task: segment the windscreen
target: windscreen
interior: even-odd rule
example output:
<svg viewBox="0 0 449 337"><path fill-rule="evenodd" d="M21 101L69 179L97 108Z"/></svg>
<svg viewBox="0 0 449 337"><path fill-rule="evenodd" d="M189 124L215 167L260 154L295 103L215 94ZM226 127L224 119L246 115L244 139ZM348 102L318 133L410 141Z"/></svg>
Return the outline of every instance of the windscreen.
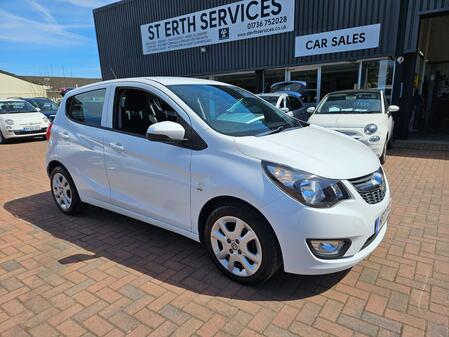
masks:
<svg viewBox="0 0 449 337"><path fill-rule="evenodd" d="M381 99L379 93L337 93L326 96L316 109L316 114L362 114L381 113Z"/></svg>
<svg viewBox="0 0 449 337"><path fill-rule="evenodd" d="M235 136L246 136L268 134L276 130L302 126L299 122L260 98L240 88L232 86L201 84L189 84L187 85L172 85L167 87L172 91L183 101L202 119L211 127L218 132L226 135Z"/></svg>
<svg viewBox="0 0 449 337"><path fill-rule="evenodd" d="M38 112L37 111L33 105L28 102L24 101L0 101L0 114L22 113L34 112Z"/></svg>

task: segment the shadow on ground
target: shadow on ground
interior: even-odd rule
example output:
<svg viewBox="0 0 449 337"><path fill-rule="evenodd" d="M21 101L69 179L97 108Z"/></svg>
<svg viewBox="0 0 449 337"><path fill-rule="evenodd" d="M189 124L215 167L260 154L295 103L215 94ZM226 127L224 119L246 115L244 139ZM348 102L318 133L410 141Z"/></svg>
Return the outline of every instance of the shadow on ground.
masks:
<svg viewBox="0 0 449 337"><path fill-rule="evenodd" d="M54 204L50 192L45 192L7 202L3 207L11 214L58 238L78 246L91 253L82 253L63 257L57 261L62 265L69 265L76 262L92 260L102 257L145 274L151 277L169 284L202 294L223 296L228 298L257 301L281 301L305 298L319 294L331 288L341 280L348 272L343 272L321 276L302 276L280 273L265 284L255 287L245 287L230 280L219 272L208 257L207 252L200 244L176 234L96 207L90 206L80 217L71 217L61 214Z"/></svg>

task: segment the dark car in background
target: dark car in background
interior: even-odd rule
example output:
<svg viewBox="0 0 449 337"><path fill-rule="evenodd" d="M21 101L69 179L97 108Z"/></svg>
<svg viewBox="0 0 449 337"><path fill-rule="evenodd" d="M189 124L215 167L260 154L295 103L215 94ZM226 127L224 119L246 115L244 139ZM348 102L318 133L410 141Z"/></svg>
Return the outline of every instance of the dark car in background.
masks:
<svg viewBox="0 0 449 337"><path fill-rule="evenodd" d="M22 98L25 100L30 103L35 107L39 109L42 114L44 114L51 122L55 118L58 108L59 108L57 104L51 100L47 98L43 97L37 97L33 98Z"/></svg>

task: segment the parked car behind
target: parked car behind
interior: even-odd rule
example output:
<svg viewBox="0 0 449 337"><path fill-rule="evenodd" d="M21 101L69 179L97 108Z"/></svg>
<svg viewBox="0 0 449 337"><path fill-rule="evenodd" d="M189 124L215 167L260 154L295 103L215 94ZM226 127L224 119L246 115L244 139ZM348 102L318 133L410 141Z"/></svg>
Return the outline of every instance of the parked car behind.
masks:
<svg viewBox="0 0 449 337"><path fill-rule="evenodd" d="M309 116L303 103L301 98L301 94L295 92L281 91L279 92L258 94L259 97L265 100L284 112L290 116L307 122Z"/></svg>
<svg viewBox="0 0 449 337"><path fill-rule="evenodd" d="M394 123L392 113L399 111L399 107L394 105L388 105L387 100L383 91L373 90L349 90L330 93L324 97L315 110L312 106L307 111L313 115L309 119L310 123L329 128L347 135L363 143L372 149L379 158L382 164L386 161L387 148L390 148L392 144Z"/></svg>
<svg viewBox="0 0 449 337"><path fill-rule="evenodd" d="M47 117L41 113L32 105L24 100L8 99L6 100L0 100L0 143L4 143L7 139L28 137L45 136L49 122Z"/></svg>
<svg viewBox="0 0 449 337"><path fill-rule="evenodd" d="M58 110L58 106L56 103L49 99L44 97L35 97L33 98L24 98L27 102L31 103L34 107L39 109L39 111L43 114L52 122Z"/></svg>
<svg viewBox="0 0 449 337"><path fill-rule="evenodd" d="M379 245L386 232L390 201L390 192L386 178L377 158L366 146L346 136L295 119L245 90L219 82L186 78L148 78L120 79L97 83L72 90L65 95L49 133L49 143L46 162L53 197L57 206L64 214L78 214L86 204L91 204L156 225L203 243L216 266L229 277L240 282L253 284L267 280L282 267L287 272L301 274L325 274L347 269L364 259Z"/></svg>

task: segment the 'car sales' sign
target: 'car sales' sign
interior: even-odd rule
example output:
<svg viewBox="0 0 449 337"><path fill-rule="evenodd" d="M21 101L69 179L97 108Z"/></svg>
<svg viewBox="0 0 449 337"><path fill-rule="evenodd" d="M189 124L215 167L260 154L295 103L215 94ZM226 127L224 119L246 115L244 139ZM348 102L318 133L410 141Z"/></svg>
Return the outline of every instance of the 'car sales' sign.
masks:
<svg viewBox="0 0 449 337"><path fill-rule="evenodd" d="M379 47L380 29L381 25L379 24L355 27L341 30L332 31L309 35L299 36L296 37L295 50L295 57L307 56L332 53L375 48Z"/></svg>
<svg viewBox="0 0 449 337"><path fill-rule="evenodd" d="M181 16L147 24L141 26L142 45L144 54L151 54L220 43L288 32L294 30L294 10L295 0L245 0Z"/></svg>

